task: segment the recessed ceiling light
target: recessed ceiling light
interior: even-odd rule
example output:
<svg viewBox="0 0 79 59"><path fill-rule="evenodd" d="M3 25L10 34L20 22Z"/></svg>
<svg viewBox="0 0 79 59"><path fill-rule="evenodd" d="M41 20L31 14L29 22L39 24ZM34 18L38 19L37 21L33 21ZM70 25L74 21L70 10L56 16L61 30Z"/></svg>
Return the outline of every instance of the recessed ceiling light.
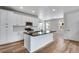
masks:
<svg viewBox="0 0 79 59"><path fill-rule="evenodd" d="M56 11L56 9L52 9L52 11Z"/></svg>
<svg viewBox="0 0 79 59"><path fill-rule="evenodd" d="M23 6L20 6L20 9L23 9Z"/></svg>
<svg viewBox="0 0 79 59"><path fill-rule="evenodd" d="M32 13L35 13L35 10L32 10Z"/></svg>

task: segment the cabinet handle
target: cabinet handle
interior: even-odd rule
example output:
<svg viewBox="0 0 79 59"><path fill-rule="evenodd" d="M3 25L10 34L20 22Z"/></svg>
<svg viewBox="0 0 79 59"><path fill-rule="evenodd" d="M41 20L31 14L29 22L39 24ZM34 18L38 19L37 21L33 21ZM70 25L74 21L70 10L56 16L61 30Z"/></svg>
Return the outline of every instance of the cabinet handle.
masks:
<svg viewBox="0 0 79 59"><path fill-rule="evenodd" d="M7 25L9 24L4 24Z"/></svg>
<svg viewBox="0 0 79 59"><path fill-rule="evenodd" d="M8 28L8 26L5 27Z"/></svg>
<svg viewBox="0 0 79 59"><path fill-rule="evenodd" d="M65 30L68 31L70 31L70 29Z"/></svg>

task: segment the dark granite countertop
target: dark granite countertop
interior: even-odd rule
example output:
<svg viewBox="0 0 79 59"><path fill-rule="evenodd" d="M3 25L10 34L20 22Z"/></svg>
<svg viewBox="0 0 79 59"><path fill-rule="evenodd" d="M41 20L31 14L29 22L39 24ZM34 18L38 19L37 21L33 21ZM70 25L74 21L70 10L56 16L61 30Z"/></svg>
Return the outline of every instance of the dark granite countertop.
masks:
<svg viewBox="0 0 79 59"><path fill-rule="evenodd" d="M43 35L55 32L57 31L50 31L47 33L48 32L38 31L31 31L29 32L24 32L22 33L27 34L31 36L36 36Z"/></svg>

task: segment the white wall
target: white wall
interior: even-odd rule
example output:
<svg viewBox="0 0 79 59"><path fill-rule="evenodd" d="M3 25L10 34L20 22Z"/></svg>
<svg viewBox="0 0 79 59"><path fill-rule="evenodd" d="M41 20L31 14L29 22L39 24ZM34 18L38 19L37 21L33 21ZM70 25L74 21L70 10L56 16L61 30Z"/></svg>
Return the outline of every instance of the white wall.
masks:
<svg viewBox="0 0 79 59"><path fill-rule="evenodd" d="M75 40L79 41L79 11L75 12L77 11L71 13L65 14L65 28L66 30L64 34L66 34L65 37L67 39Z"/></svg>
<svg viewBox="0 0 79 59"><path fill-rule="evenodd" d="M58 25L59 19L55 20L46 21L48 22L50 26L49 25L49 30L54 31L58 31L59 29Z"/></svg>

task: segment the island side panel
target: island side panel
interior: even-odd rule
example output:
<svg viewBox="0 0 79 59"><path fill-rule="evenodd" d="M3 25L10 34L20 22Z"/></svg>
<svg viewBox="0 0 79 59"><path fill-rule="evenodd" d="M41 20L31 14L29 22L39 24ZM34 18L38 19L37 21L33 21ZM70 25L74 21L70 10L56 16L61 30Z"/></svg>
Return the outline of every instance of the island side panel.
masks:
<svg viewBox="0 0 79 59"><path fill-rule="evenodd" d="M30 53L30 35L26 34L24 34L24 46Z"/></svg>
<svg viewBox="0 0 79 59"><path fill-rule="evenodd" d="M49 33L47 34L36 36L32 37L34 36L31 36L30 45L30 52L33 52L43 47L52 42L53 42L53 33Z"/></svg>

